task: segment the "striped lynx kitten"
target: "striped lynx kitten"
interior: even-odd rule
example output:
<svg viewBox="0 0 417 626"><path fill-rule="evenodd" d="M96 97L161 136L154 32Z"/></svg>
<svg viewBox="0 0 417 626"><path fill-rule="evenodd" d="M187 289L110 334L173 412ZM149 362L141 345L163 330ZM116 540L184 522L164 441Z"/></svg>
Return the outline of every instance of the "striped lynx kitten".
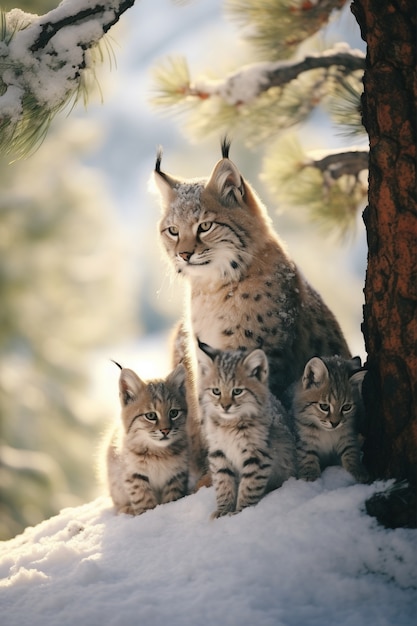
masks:
<svg viewBox="0 0 417 626"><path fill-rule="evenodd" d="M138 515L160 504L169 502L186 495L188 480L188 445L186 431L185 369L183 365L179 365L165 380L156 380L144 382L130 369L121 368L119 387L121 406L121 424L114 429L107 452L107 469L109 490L118 513Z"/></svg>
<svg viewBox="0 0 417 626"><path fill-rule="evenodd" d="M201 370L200 389L200 402L203 414L203 423L207 437L209 465L216 493L217 507L211 518L239 512L246 507L256 504L264 494L278 487L291 476L295 476L295 444L292 433L286 423L286 413L282 406L268 389L268 360L263 350L256 349L248 353L243 351L218 351L199 341L200 352L198 356Z"/></svg>
<svg viewBox="0 0 417 626"><path fill-rule="evenodd" d="M354 398L354 390L351 378L361 367L359 356L349 361L336 357L315 357L308 361L301 379L295 388L293 402L293 412L297 437L298 477L312 482L321 475L321 470L330 465L342 465L359 482L365 482L369 479L367 473L361 462L361 454L356 421L356 412L357 408Z"/></svg>
<svg viewBox="0 0 417 626"><path fill-rule="evenodd" d="M269 359L271 391L279 398L287 387L301 376L305 363L315 354L350 356L349 350L337 321L319 296L307 282L287 255L262 204L251 187L243 178L238 169L228 157L230 142L225 139L222 143L222 158L214 168L208 180L184 180L175 178L161 171L161 152L156 158L155 179L161 198L163 215L160 224L160 234L163 245L175 270L189 281L189 308L183 334L193 341L195 337L219 350L253 349L262 347ZM177 341L177 361L184 356ZM195 357L195 345L189 354Z"/></svg>

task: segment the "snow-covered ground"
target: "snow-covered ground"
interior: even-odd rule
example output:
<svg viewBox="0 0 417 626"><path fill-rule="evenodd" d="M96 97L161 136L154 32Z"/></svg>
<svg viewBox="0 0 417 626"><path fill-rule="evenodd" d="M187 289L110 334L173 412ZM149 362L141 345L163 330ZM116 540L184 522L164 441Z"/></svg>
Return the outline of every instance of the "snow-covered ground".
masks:
<svg viewBox="0 0 417 626"><path fill-rule="evenodd" d="M317 482L309 483L292 479L262 500L256 507L247 509L236 516L210 521L209 516L214 507L214 490L205 488L177 502L161 506L138 517L115 516L109 498L101 497L86 505L68 509L0 546L0 601L2 626L149 626L209 626L213 625L248 626L415 626L417 611L417 531L407 529L385 530L363 512L365 499L382 485L356 485L342 468L329 468Z"/></svg>

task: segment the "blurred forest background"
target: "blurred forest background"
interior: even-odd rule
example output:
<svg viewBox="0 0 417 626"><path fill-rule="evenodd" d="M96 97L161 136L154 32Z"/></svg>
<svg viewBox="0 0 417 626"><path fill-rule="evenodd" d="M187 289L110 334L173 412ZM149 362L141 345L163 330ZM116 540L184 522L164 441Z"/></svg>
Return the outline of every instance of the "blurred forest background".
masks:
<svg viewBox="0 0 417 626"><path fill-rule="evenodd" d="M179 284L172 279L158 244L157 228L158 214L157 200L147 188L158 144L164 147L164 170L186 177L207 176L220 156L219 132L197 137L185 116L169 117L153 106L154 86L152 70L160 59L173 54L186 55L193 74L216 72L221 75L255 59L239 25L224 14L222 0L198 0L179 4L166 0L139 0L107 35L109 54L97 72L98 83L85 110L79 103L68 116L64 112L55 119L41 148L29 158L11 163L5 158L0 159L0 275L1 307L0 340L1 496L0 539L8 538L65 508L94 498L102 490L95 471L103 433L118 416L118 370L110 361L111 357L136 371L145 378L166 374L169 366L169 332L181 313L183 293ZM355 232L343 240L339 235L324 234L319 224L308 220L305 213L280 203L260 175L269 139L247 143L232 134L231 158L265 201L278 231L296 262L338 317L354 354L364 355L361 325L366 253L364 229L358 212ZM333 149L359 140L341 137L324 109L318 106L301 129L294 128L307 150ZM321 36L328 46L341 40L364 50L356 22L346 6L338 18L324 28ZM15 4L27 12L43 14L58 4L50 1L19 1ZM7 10L16 5L8 1L2 5Z"/></svg>

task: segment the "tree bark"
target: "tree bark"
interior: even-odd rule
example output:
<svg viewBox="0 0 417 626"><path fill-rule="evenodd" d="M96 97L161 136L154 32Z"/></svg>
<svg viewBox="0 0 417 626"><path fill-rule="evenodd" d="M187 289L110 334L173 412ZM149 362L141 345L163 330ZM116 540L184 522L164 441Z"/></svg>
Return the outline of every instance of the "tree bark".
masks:
<svg viewBox="0 0 417 626"><path fill-rule="evenodd" d="M364 383L364 398L369 418L369 426L364 449L364 461L374 477L405 479L412 485L414 495L417 477L417 236L416 157L417 84L416 71L416 0L353 0L352 10L360 26L362 38L368 43L364 78L363 121L369 136L369 203L364 213L368 247L368 261L364 293L365 297L363 328L369 370Z"/></svg>

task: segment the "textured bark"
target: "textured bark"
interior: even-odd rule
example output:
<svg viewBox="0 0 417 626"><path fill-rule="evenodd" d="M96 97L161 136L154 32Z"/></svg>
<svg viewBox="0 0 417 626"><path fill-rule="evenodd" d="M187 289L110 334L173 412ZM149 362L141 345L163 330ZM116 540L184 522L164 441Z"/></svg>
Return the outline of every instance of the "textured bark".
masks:
<svg viewBox="0 0 417 626"><path fill-rule="evenodd" d="M369 168L369 204L364 213L368 245L368 262L366 279L363 330L368 357L367 363L369 370L364 387L365 402L369 413L369 429L365 447L365 463L375 477L406 479L415 487L417 475L417 236L416 157L417 86L416 69L416 0L353 0L352 10L360 26L363 39L368 43L364 81L363 116L370 143Z"/></svg>

